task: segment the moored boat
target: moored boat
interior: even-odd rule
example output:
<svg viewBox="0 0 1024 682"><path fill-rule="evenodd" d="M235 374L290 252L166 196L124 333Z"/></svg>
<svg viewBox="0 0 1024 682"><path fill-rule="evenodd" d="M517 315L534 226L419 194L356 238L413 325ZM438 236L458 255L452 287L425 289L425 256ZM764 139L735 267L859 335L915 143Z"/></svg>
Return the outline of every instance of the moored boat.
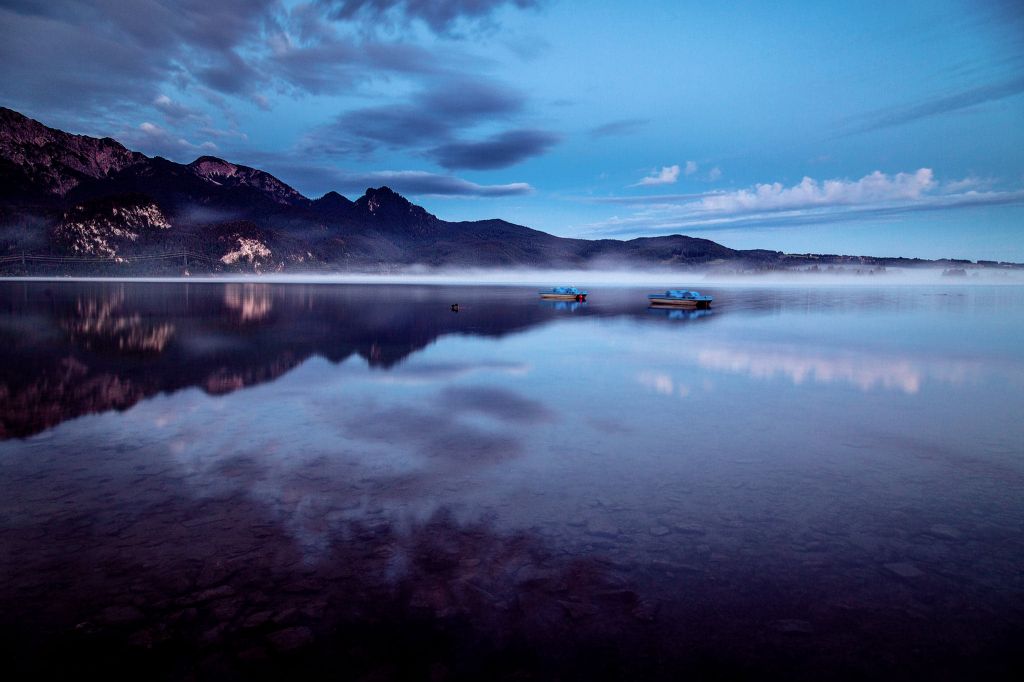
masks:
<svg viewBox="0 0 1024 682"><path fill-rule="evenodd" d="M676 307L699 308L709 308L713 298L695 291L681 290L668 290L662 293L648 295L650 305L657 307Z"/></svg>
<svg viewBox="0 0 1024 682"><path fill-rule="evenodd" d="M588 293L589 292L581 290L574 286L557 286L547 290L539 292L541 299L558 300L585 301Z"/></svg>

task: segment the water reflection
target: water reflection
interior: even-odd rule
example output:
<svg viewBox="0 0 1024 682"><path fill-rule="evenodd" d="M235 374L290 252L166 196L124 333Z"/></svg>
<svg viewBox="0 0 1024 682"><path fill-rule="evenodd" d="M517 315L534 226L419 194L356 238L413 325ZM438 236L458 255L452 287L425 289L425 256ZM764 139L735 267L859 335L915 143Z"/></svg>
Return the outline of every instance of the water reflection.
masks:
<svg viewBox="0 0 1024 682"><path fill-rule="evenodd" d="M390 368L445 334L465 333L495 337L547 321L551 311L536 308L531 298L496 306L476 302L481 298L460 292L468 304L460 315L441 315L440 304L450 295L444 291L357 287L274 287L262 284L190 285L102 284L39 284L0 285L5 313L0 320L0 332L8 342L0 350L0 364L6 369L0 383L0 437L25 436L79 415L124 408L147 397L195 385L217 396L278 378L315 355L338 363L356 354L375 367Z"/></svg>
<svg viewBox="0 0 1024 682"><path fill-rule="evenodd" d="M667 306L649 306L647 310L650 314L673 320L694 320L711 316L714 311L710 309L696 309L690 310Z"/></svg>
<svg viewBox="0 0 1024 682"><path fill-rule="evenodd" d="M224 286L224 305L237 314L237 319L242 322L253 322L262 320L268 316L274 307L271 294L271 287L265 284L251 283L232 283Z"/></svg>
<svg viewBox="0 0 1024 682"><path fill-rule="evenodd" d="M837 353L804 348L798 349L751 345L750 347L721 347L696 349L695 362L704 368L733 373L741 373L757 379L771 379L782 375L797 385L810 381L821 383L846 383L867 392L877 389L897 390L911 395L919 392L926 377L933 380L954 385L977 379L982 369L981 363L962 360L937 362L931 365L904 357L888 357L875 353Z"/></svg>
<svg viewBox="0 0 1024 682"><path fill-rule="evenodd" d="M1024 296L1001 293L941 298L926 292L715 291L720 307L690 324L647 312L643 291L601 291L571 315L537 303L534 289L224 285L22 284L0 286L0 413L6 438L0 450L0 639L16 672L66 674L91 666L173 678L344 674L355 679L658 679L781 676L792 678L910 676L999 677L1019 663L1021 524L1024 483L1020 330ZM174 327L160 346L140 342L165 324Z"/></svg>
<svg viewBox="0 0 1024 682"><path fill-rule="evenodd" d="M168 322L150 323L134 312L125 310L126 295L124 285L112 287L100 296L76 296L74 311L64 313L60 324L68 332L71 342L88 350L117 352L125 354L138 353L161 353L175 332L175 324Z"/></svg>
<svg viewBox="0 0 1024 682"><path fill-rule="evenodd" d="M569 301L543 300L539 304L560 312L576 312L588 304L584 301Z"/></svg>

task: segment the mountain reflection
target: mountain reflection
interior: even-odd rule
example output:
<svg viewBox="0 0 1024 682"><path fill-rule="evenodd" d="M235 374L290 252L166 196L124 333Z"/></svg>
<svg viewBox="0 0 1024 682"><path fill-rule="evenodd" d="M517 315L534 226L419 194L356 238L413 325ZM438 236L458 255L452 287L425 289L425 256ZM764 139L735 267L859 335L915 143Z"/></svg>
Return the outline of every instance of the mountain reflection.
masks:
<svg viewBox="0 0 1024 682"><path fill-rule="evenodd" d="M90 350L110 350L122 352L160 353L174 334L175 328L173 323L144 321L139 313L124 311L125 297L124 285L120 285L99 296L77 297L74 313L63 317L62 325L68 332L73 342Z"/></svg>
<svg viewBox="0 0 1024 682"><path fill-rule="evenodd" d="M196 386L209 394L224 394L280 377L315 355L336 364L356 355L375 368L390 369L444 335L461 334L499 337L560 318L564 308L539 305L533 288L494 288L332 285L278 285L258 283L35 283L0 285L0 366L4 369L0 387L0 438L26 437L73 417L115 409L122 410L150 396ZM598 309L577 307L578 312L602 315L639 314L632 300L624 298ZM460 302L460 313L451 314L450 304Z"/></svg>
<svg viewBox="0 0 1024 682"><path fill-rule="evenodd" d="M247 283L240 284L227 284L224 288L224 302L225 306L235 312L240 322L258 321L267 317L273 308L273 302L270 288L267 284Z"/></svg>

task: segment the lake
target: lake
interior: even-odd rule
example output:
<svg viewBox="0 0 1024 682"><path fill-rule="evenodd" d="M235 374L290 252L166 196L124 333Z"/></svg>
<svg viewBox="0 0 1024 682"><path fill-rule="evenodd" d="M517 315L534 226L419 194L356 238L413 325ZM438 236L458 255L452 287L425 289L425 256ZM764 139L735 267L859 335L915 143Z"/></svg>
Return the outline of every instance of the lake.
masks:
<svg viewBox="0 0 1024 682"><path fill-rule="evenodd" d="M544 303L532 287L250 283L0 282L0 632L5 663L17 676L87 673L181 679L298 675L347 679L655 679L748 677L989 679L1021 673L1024 657L1024 286L699 287L716 298L711 311L648 310L645 288L592 287L588 303Z"/></svg>

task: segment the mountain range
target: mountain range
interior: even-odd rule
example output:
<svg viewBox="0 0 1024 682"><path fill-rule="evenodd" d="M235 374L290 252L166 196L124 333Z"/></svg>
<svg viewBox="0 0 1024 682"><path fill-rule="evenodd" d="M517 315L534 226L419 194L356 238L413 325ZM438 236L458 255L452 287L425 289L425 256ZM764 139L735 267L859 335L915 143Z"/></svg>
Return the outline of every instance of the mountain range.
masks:
<svg viewBox="0 0 1024 682"><path fill-rule="evenodd" d="M129 150L114 139L75 135L51 128L10 109L0 107L0 273L181 274L184 269L194 272L345 271L380 271L412 266L571 268L627 267L666 268L714 267L735 270L765 270L849 263L870 268L930 261L842 256L790 255L768 250L735 250L709 240L677 235L625 240L564 238L498 219L457 222L444 221L387 187L371 188L353 202L334 191L312 200L267 172L205 155L186 165Z"/></svg>

